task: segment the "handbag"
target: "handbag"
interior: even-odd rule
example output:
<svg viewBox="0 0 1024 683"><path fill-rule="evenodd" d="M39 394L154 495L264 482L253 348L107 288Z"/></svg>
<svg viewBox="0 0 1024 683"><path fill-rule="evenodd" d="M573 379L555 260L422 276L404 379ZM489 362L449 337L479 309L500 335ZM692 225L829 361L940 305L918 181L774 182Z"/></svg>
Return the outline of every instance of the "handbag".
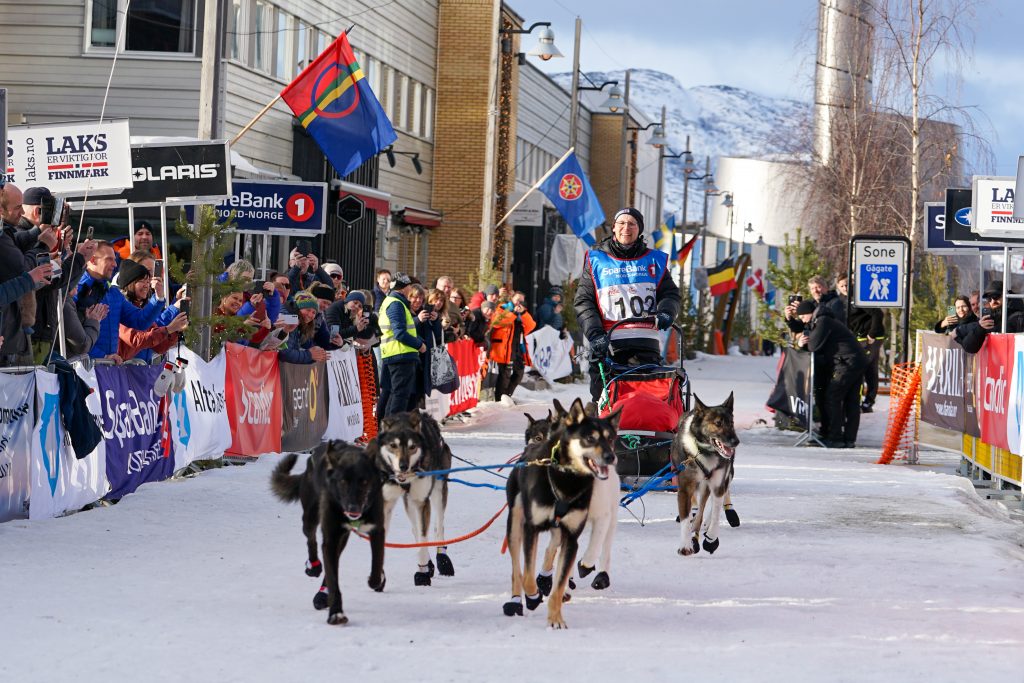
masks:
<svg viewBox="0 0 1024 683"><path fill-rule="evenodd" d="M430 378L433 388L444 394L450 394L459 388L459 376L454 360L443 344L437 344L430 350Z"/></svg>

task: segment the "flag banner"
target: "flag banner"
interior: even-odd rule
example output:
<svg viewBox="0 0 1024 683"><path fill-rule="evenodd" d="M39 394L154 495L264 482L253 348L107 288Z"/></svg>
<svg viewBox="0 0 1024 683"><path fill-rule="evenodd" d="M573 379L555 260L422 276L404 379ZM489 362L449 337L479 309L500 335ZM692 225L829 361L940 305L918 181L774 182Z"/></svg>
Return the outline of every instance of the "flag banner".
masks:
<svg viewBox="0 0 1024 683"><path fill-rule="evenodd" d="M763 273L762 269L756 268L745 280L745 284L750 288L761 296L763 296L765 292Z"/></svg>
<svg viewBox="0 0 1024 683"><path fill-rule="evenodd" d="M1013 375L1014 343L1014 334L989 334L977 356L976 389L979 427L981 440L995 447L1009 449L1007 437L1008 427L1007 411L1009 400L1009 392L1007 386Z"/></svg>
<svg viewBox="0 0 1024 683"><path fill-rule="evenodd" d="M694 235L674 256L674 260L681 266L686 262L699 238L699 235Z"/></svg>
<svg viewBox="0 0 1024 683"><path fill-rule="evenodd" d="M254 457L267 453L281 452L282 405L278 367L278 354L274 352L263 352L250 347L229 343L224 346L227 359L226 369L225 394L232 437L232 442L226 454Z"/></svg>
<svg viewBox="0 0 1024 683"><path fill-rule="evenodd" d="M292 452L310 450L320 444L326 431L328 422L328 394L324 363L298 364L279 362L283 400L282 418L282 450Z"/></svg>
<svg viewBox="0 0 1024 683"><path fill-rule="evenodd" d="M526 336L526 341L533 367L548 381L552 381L568 376L572 374L572 364L571 360L572 340L567 334L566 339L561 339L559 332L547 325Z"/></svg>
<svg viewBox="0 0 1024 683"><path fill-rule="evenodd" d="M360 66L356 60L346 34L342 34L290 84L282 90L281 96L334 167L340 177L344 177L397 140L397 135L368 83Z"/></svg>
<svg viewBox="0 0 1024 683"><path fill-rule="evenodd" d="M36 403L36 419L31 441L32 475L28 517L33 520L51 518L69 511L75 511L102 498L107 493L108 487L103 456L103 446L82 459L76 457L62 424L59 406L59 381L56 375L42 370L35 370Z"/></svg>
<svg viewBox="0 0 1024 683"><path fill-rule="evenodd" d="M804 430L808 425L808 409L809 401L808 390L811 356L809 352L792 349L783 349L776 383L766 403L767 406L788 417Z"/></svg>
<svg viewBox="0 0 1024 683"><path fill-rule="evenodd" d="M674 235L662 226L662 228L656 228L651 231L651 238L653 248L668 253L674 250Z"/></svg>
<svg viewBox="0 0 1024 683"><path fill-rule="evenodd" d="M197 460L220 459L232 443L232 438L226 402L225 386L227 357L223 350L208 363L189 349L181 347L180 357L189 363L184 371L185 379L182 391L171 393L170 420L170 433L174 444L175 470L182 469ZM168 358L177 359L176 351L172 348Z"/></svg>
<svg viewBox="0 0 1024 683"><path fill-rule="evenodd" d="M930 424L947 429L963 432L965 417L964 412L965 350L949 336L932 332L921 333L922 351L921 419Z"/></svg>
<svg viewBox="0 0 1024 683"><path fill-rule="evenodd" d="M349 348L329 351L326 366L326 371L328 382L328 423L322 439L340 439L351 442L363 435L364 429L358 366L355 351Z"/></svg>
<svg viewBox="0 0 1024 683"><path fill-rule="evenodd" d="M134 491L144 483L166 479L173 475L175 462L170 448L165 448L164 433L168 403L167 397L157 397L152 388L161 370L161 366L127 366L98 366L95 371L102 408L101 426L105 443L106 473L110 488L105 498L118 499Z"/></svg>
<svg viewBox="0 0 1024 683"><path fill-rule="evenodd" d="M575 152L571 152L557 165L549 171L547 179L539 185L539 190L545 194L569 225L574 234L590 246L595 242L593 235L594 230L605 221L605 216L597 197L576 157Z"/></svg>
<svg viewBox="0 0 1024 683"><path fill-rule="evenodd" d="M466 411L478 404L481 381L481 363L483 351L472 340L467 339L447 344L447 349L454 359L460 382L459 388L449 395L449 416Z"/></svg>
<svg viewBox="0 0 1024 683"><path fill-rule="evenodd" d="M732 259L727 259L717 266L707 269L708 284L712 296L720 296L732 290L737 288L735 276L735 272Z"/></svg>
<svg viewBox="0 0 1024 683"><path fill-rule="evenodd" d="M0 522L29 517L28 504L31 488L31 459L30 455L35 414L35 386L34 373L30 372L23 375L0 374Z"/></svg>

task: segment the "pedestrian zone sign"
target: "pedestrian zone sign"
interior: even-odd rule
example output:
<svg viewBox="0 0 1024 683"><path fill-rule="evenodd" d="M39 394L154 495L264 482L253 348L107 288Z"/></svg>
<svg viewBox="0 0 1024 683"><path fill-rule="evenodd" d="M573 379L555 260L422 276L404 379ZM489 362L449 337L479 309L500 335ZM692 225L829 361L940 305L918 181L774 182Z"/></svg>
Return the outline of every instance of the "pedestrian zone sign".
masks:
<svg viewBox="0 0 1024 683"><path fill-rule="evenodd" d="M855 241L854 273L856 282L854 304L859 307L880 307L901 308L905 305L904 296L905 289L907 244L902 241L879 241Z"/></svg>

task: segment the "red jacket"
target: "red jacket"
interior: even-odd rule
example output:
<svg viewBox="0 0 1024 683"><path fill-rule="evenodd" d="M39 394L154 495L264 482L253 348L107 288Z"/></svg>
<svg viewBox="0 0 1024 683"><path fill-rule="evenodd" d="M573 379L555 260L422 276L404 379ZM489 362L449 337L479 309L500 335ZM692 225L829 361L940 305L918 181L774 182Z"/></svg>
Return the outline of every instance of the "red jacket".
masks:
<svg viewBox="0 0 1024 683"><path fill-rule="evenodd" d="M491 323L490 333L491 345L488 357L499 364L506 364L512 362L513 354L513 337L516 318L515 314L500 307L495 310ZM536 327L536 323L528 312L523 311L521 317L523 332L524 358L529 365L528 352L525 348L525 336L531 333Z"/></svg>

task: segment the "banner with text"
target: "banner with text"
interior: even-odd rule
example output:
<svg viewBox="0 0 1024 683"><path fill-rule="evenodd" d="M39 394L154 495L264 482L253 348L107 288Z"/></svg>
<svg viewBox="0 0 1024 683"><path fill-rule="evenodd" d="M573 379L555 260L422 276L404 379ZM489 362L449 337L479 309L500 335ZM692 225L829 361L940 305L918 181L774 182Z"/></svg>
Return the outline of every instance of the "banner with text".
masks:
<svg viewBox="0 0 1024 683"><path fill-rule="evenodd" d="M1013 374L1014 335L989 334L977 356L977 365L976 392L979 405L979 423L981 439L986 443L1001 448L1008 448L1007 431L1008 423L1007 419L1008 397L1007 385Z"/></svg>
<svg viewBox="0 0 1024 683"><path fill-rule="evenodd" d="M283 401L282 416L282 450L287 452L309 450L320 444L326 431L328 422L328 396L325 369L325 363L297 364L279 362ZM360 428L362 425L362 417L360 412Z"/></svg>
<svg viewBox="0 0 1024 683"><path fill-rule="evenodd" d="M7 178L23 189L34 186L45 186L55 194L99 194L132 187L132 162L128 119L104 122L86 121L69 123L16 126L9 128L7 139L8 151Z"/></svg>
<svg viewBox="0 0 1024 683"><path fill-rule="evenodd" d="M966 352L951 336L928 332L922 334L922 370L921 419L930 424L947 429L962 432L965 424L964 392L965 388L965 360Z"/></svg>
<svg viewBox="0 0 1024 683"><path fill-rule="evenodd" d="M811 356L809 352L784 348L775 385L766 403L767 406L786 416L805 430L808 426L808 388Z"/></svg>
<svg viewBox="0 0 1024 683"><path fill-rule="evenodd" d="M342 350L334 350L329 352L326 364L326 372L328 379L329 420L322 439L340 439L352 442L364 433L363 417L358 367L355 351L350 348Z"/></svg>
<svg viewBox="0 0 1024 683"><path fill-rule="evenodd" d="M455 415L478 405L481 380L481 371L482 359L485 360L483 349L467 339L447 344L447 349L454 360L460 379L460 387L449 396L448 415Z"/></svg>
<svg viewBox="0 0 1024 683"><path fill-rule="evenodd" d="M233 440L227 454L255 457L263 454L281 451L282 404L278 368L278 354L274 352L262 352L256 349L228 342L224 347L227 359L226 386L226 399Z"/></svg>
<svg viewBox="0 0 1024 683"><path fill-rule="evenodd" d="M232 439L225 394L226 353L222 351L208 363L188 349L182 346L181 357L188 362L183 391L171 393L170 425L175 455L175 470L188 466L193 461L221 458L231 445ZM173 348L168 356L173 359L177 357Z"/></svg>
<svg viewBox="0 0 1024 683"><path fill-rule="evenodd" d="M30 446L34 421L35 384L33 372L22 375L0 374L0 522L28 517L28 505L31 489L31 469Z"/></svg>
<svg viewBox="0 0 1024 683"><path fill-rule="evenodd" d="M565 339L560 338L559 332L549 326L545 325L526 337L532 366L548 381L553 381L568 376L572 374L572 340L567 334Z"/></svg>

